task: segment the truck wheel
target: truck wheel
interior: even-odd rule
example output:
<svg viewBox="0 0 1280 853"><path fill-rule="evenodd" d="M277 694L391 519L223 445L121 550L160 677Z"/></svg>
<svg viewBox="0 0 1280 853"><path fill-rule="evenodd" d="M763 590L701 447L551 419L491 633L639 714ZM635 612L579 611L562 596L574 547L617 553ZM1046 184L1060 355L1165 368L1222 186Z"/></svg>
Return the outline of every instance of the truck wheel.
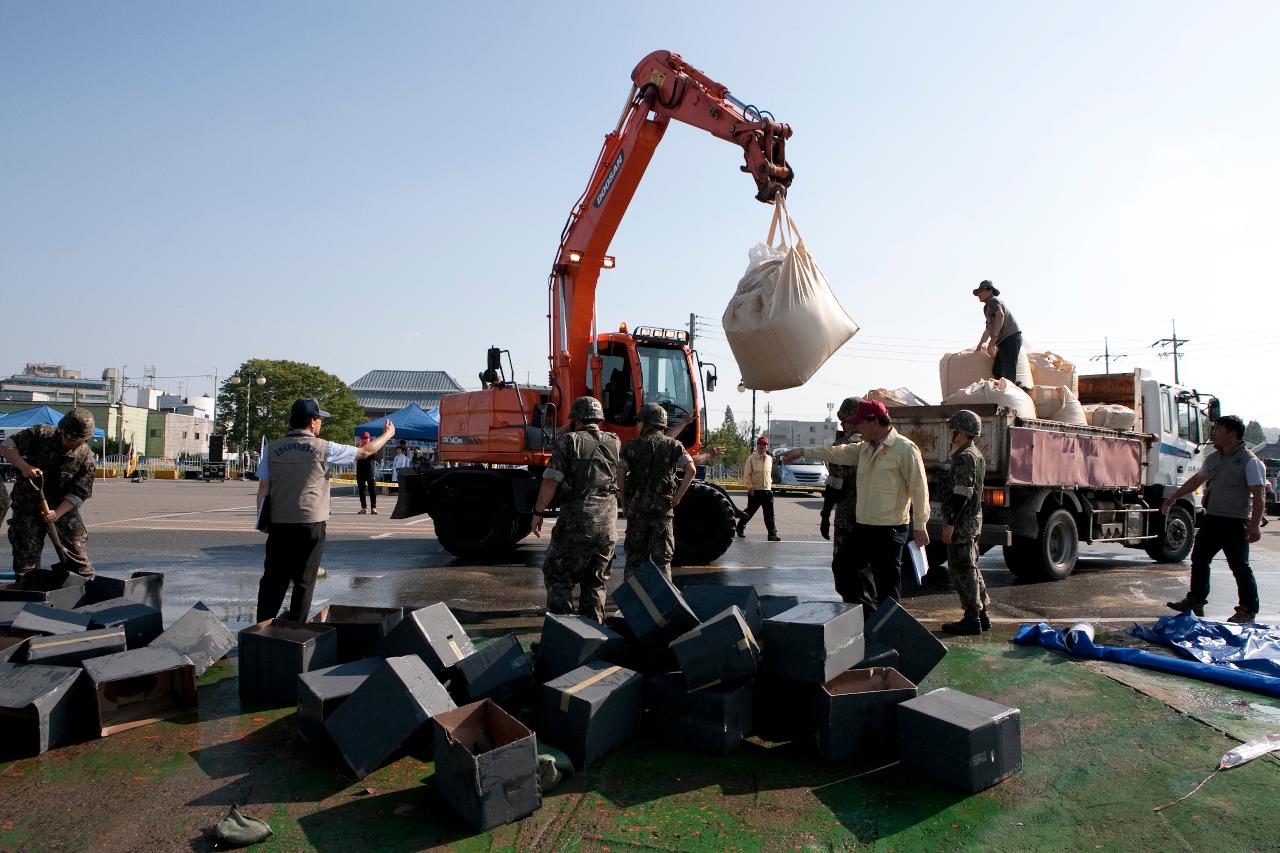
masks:
<svg viewBox="0 0 1280 853"><path fill-rule="evenodd" d="M732 500L716 488L695 480L690 486L675 511L674 526L675 546L673 566L703 565L713 562L728 550L735 536L736 512Z"/></svg>
<svg viewBox="0 0 1280 853"><path fill-rule="evenodd" d="M1152 541L1145 549L1148 555L1154 560L1160 563L1172 563L1184 561L1191 551L1194 540L1194 520L1189 510L1181 505L1174 505L1165 519L1160 538Z"/></svg>
<svg viewBox="0 0 1280 853"><path fill-rule="evenodd" d="M1014 537L1012 545L1003 547L1006 565L1015 576L1024 580L1062 580L1070 575L1078 558L1078 529L1073 516L1066 509L1058 509L1049 513L1042 523L1037 538Z"/></svg>
<svg viewBox="0 0 1280 853"><path fill-rule="evenodd" d="M439 543L450 553L461 558L493 558L509 552L516 542L516 515L509 490L502 489L497 482L488 479L464 478L449 486L432 518Z"/></svg>

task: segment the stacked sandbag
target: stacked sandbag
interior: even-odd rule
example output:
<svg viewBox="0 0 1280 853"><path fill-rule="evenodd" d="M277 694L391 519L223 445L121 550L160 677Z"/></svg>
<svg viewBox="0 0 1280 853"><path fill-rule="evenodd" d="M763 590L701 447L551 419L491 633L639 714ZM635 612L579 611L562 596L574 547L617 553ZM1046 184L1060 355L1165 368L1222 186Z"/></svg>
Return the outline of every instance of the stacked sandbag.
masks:
<svg viewBox="0 0 1280 853"><path fill-rule="evenodd" d="M1134 409L1125 406L1112 404L1094 404L1083 407L1090 425L1109 429L1129 431L1133 429L1136 423L1136 413Z"/></svg>
<svg viewBox="0 0 1280 853"><path fill-rule="evenodd" d="M1077 369L1075 365L1059 355L1047 351L1028 353L1028 359L1034 386L1065 386L1078 398L1079 394Z"/></svg>
<svg viewBox="0 0 1280 853"><path fill-rule="evenodd" d="M943 405L956 405L967 406L986 404L996 404L1014 411L1017 416L1026 419L1037 419L1035 404L1027 393L1007 379L995 380L987 378L976 381L951 393L942 400Z"/></svg>
<svg viewBox="0 0 1280 853"><path fill-rule="evenodd" d="M1063 385L1037 385L1032 390L1030 395L1034 403L1038 417L1043 420L1049 420L1069 424L1088 425L1085 411L1070 388Z"/></svg>
<svg viewBox="0 0 1280 853"><path fill-rule="evenodd" d="M992 379L992 372L994 357L985 352L970 348L954 353L945 354L940 362L940 374L942 395L944 399L978 381ZM1025 346L1020 350L1015 374L1016 384L1029 388L1035 384L1029 359Z"/></svg>
<svg viewBox="0 0 1280 853"><path fill-rule="evenodd" d="M722 316L723 327L746 387L764 392L802 386L859 328L844 310L785 212L783 201L778 200L768 241L751 249L749 267ZM785 238L775 245L774 236L784 217L796 241L789 246Z"/></svg>
<svg viewBox="0 0 1280 853"><path fill-rule="evenodd" d="M883 402L886 407L905 406L926 406L927 402L905 387L901 387L893 390L881 388L873 389L867 392L864 399Z"/></svg>

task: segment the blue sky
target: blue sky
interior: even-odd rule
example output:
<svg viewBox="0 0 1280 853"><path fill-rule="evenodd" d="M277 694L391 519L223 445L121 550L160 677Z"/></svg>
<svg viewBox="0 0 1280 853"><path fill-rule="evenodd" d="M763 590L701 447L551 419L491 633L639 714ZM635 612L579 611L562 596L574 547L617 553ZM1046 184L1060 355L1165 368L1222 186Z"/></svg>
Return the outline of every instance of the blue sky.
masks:
<svg viewBox="0 0 1280 853"><path fill-rule="evenodd" d="M511 349L520 381L546 375L545 281L564 219L623 106L633 65L653 49L669 49L793 127L791 213L842 302L863 330L804 387L760 396L778 418L823 418L828 403L873 387L907 387L936 402L940 356L978 341L982 315L970 291L982 277L997 281L1033 349L1052 349L1090 370L1105 341L1127 357L1112 369L1142 366L1171 377L1171 363L1148 345L1176 328L1187 340L1183 382L1222 396L1225 410L1280 427L1276 372L1280 333L1271 305L1277 281L1276 199L1280 197L1280 65L1274 59L1280 7L1270 3L793 3L704 3L688 8L589 3L308 3L7 3L0 6L0 272L4 310L0 374L18 371L26 361L57 361L90 374L121 364L135 378L146 364L198 394L249 356L305 360L351 381L373 368L443 369L471 388L490 344ZM733 146L684 125L671 126L612 246L619 267L601 277L599 325L686 325L690 311L706 319L703 357L718 364L722 385L709 401L714 426L726 404L749 416L719 319L769 218Z"/></svg>

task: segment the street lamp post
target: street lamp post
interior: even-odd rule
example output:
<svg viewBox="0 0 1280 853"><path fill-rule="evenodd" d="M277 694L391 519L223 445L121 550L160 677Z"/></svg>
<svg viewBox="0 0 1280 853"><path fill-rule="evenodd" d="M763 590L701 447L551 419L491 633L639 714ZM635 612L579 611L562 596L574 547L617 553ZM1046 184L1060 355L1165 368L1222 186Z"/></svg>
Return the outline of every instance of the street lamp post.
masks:
<svg viewBox="0 0 1280 853"><path fill-rule="evenodd" d="M247 450L250 430L249 425L252 386L255 384L259 386L265 385L267 381L266 377L262 375L250 378L243 378L238 374L232 376L229 381L233 385L239 385L244 384L246 389L244 437L241 449L242 454Z"/></svg>
<svg viewBox="0 0 1280 853"><path fill-rule="evenodd" d="M756 431L756 389L752 389L752 405L751 428L750 440L754 442ZM746 391L746 387L744 382L740 380L737 389L740 394Z"/></svg>

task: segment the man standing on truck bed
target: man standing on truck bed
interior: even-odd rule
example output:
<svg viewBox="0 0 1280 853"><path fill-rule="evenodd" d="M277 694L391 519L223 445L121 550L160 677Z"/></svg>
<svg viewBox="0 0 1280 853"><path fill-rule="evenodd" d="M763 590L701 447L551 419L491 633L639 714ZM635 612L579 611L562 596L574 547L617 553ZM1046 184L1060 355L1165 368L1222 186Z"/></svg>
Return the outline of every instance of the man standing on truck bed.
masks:
<svg viewBox="0 0 1280 853"><path fill-rule="evenodd" d="M668 420L666 410L658 403L645 403L637 417L643 426L640 435L622 447L618 471L618 487L627 524L625 542L625 575L629 577L645 560L652 560L668 578L675 545L673 526L674 508L679 504L696 474L695 462L681 443L665 434ZM674 476L678 467L681 473L679 483Z"/></svg>
<svg viewBox="0 0 1280 853"><path fill-rule="evenodd" d="M846 465L857 464L856 486L857 492L852 547L853 555L846 569L849 582L855 589L868 617L884 600L900 598L902 558L910 527L916 546L923 550L930 541L926 529L930 514L925 470L919 448L894 428L887 408L881 401L863 400L857 407L852 420L863 440L860 444L829 447L811 447L792 450L783 457L784 463L803 457Z"/></svg>
<svg viewBox="0 0 1280 853"><path fill-rule="evenodd" d="M552 531L543 566L544 581L547 591L546 611L555 614L574 614L572 599L574 585L580 587L577 614L603 624L607 582L616 545L617 475L621 442L615 434L599 429L605 413L600 402L591 396L577 397L570 408L570 431L558 436L535 503L531 531L540 538L544 514L558 492L560 497L560 515Z"/></svg>
<svg viewBox="0 0 1280 853"><path fill-rule="evenodd" d="M820 533L824 539L832 538L831 517L834 510L834 531L832 569L836 592L848 603L860 603L860 585L854 581L854 574L848 567L854 556L853 533L856 517L857 488L856 484L857 466L830 463L824 493L823 506L820 512ZM855 444L861 440L852 421L862 398L850 397L841 402L836 417L842 428L843 436L837 441L837 445Z"/></svg>
<svg viewBox="0 0 1280 853"><path fill-rule="evenodd" d="M1199 471L1180 486L1161 505L1161 512L1166 515L1178 499L1207 484L1204 516L1197 531L1193 549L1189 592L1182 600L1167 603L1169 607L1180 612L1190 611L1201 617L1210 592L1210 563L1219 551L1223 552L1236 581L1239 602L1228 621L1235 623L1253 623L1260 607L1257 585L1249 563L1249 544L1260 540L1264 497L1265 465L1242 444L1246 425L1238 416L1222 416L1215 421L1210 434L1215 451L1207 454Z"/></svg>
<svg viewBox="0 0 1280 853"><path fill-rule="evenodd" d="M964 611L963 617L957 622L943 624L940 630L953 635L977 635L991 626L986 612L989 600L984 579L978 565L978 538L982 528L982 511L981 504L986 462L973 440L982 434L981 420L974 411L963 409L954 413L947 421L951 431L951 463L941 481L941 506L945 524L941 534L942 541L947 547L947 569Z"/></svg>
<svg viewBox="0 0 1280 853"><path fill-rule="evenodd" d="M978 351L986 351L994 355L993 378L997 380L1005 378L1016 384L1016 372L1019 354L1022 344L1022 336L1019 325L998 298L1000 291L988 280L983 280L973 293L984 305L985 329L977 347Z"/></svg>

